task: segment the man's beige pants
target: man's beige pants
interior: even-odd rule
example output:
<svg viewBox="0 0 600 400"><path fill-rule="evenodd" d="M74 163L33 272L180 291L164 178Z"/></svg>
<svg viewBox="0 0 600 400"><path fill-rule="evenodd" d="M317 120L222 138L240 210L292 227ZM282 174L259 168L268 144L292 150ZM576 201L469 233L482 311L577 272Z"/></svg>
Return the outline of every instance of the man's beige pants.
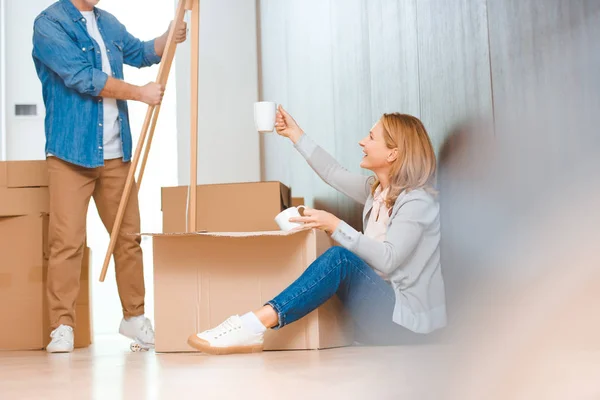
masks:
<svg viewBox="0 0 600 400"><path fill-rule="evenodd" d="M131 163L125 163L120 159L106 160L103 167L90 169L71 164L54 157L48 157L50 201L49 232L49 245L50 249L47 282L47 292L51 328L55 329L62 324L75 327L75 303L78 295L83 253L86 240L86 226L87 212L90 200L93 195L101 219L109 233L111 232ZM124 216L120 232L114 252L116 279L124 317L128 318L144 314L144 302L145 292L143 272L143 259L139 235L129 235L140 232L140 219L137 186L134 185Z"/></svg>

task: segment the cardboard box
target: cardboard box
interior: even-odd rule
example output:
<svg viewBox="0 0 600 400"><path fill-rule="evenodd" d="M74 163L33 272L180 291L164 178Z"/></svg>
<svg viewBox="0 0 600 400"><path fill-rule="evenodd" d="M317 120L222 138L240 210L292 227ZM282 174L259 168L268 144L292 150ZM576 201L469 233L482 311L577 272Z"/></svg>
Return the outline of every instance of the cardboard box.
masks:
<svg viewBox="0 0 600 400"><path fill-rule="evenodd" d="M0 331L0 350L17 350L40 349L44 347L43 340L44 302L43 282L45 261L44 260L44 243L45 219L42 215L5 218L0 218L0 305L0 319L4 327Z"/></svg>
<svg viewBox="0 0 600 400"><path fill-rule="evenodd" d="M39 161L16 161L0 162L0 187L15 188L23 188L44 187L48 187L48 170L46 160L41 160Z"/></svg>
<svg viewBox="0 0 600 400"><path fill-rule="evenodd" d="M0 218L0 305L0 320L6 329L0 330L0 350L34 350L44 348L50 339L49 334L45 281L47 274L48 247L47 242L48 216L43 214ZM75 331L75 347L85 347L91 344L90 292L84 290L77 302L77 311L78 325ZM82 271L89 271L89 248L84 255ZM82 276L89 276L89 272L82 272Z"/></svg>
<svg viewBox="0 0 600 400"><path fill-rule="evenodd" d="M8 183L7 174L7 162L0 162L0 188L7 187L7 181Z"/></svg>
<svg viewBox="0 0 600 400"><path fill-rule="evenodd" d="M301 205L305 205L305 201L304 197L293 197L291 200L291 206L296 207L300 206Z"/></svg>
<svg viewBox="0 0 600 400"><path fill-rule="evenodd" d="M198 231L221 232L246 232L279 230L274 218L279 212L291 206L291 193L289 188L279 182L257 182L255 183L246 183L203 185L197 186L197 227ZM168 233L187 232L186 226L188 193L188 186L162 188L163 232Z"/></svg>
<svg viewBox="0 0 600 400"><path fill-rule="evenodd" d="M31 215L49 212L49 191L47 187L33 188L4 188L0 187L0 217Z"/></svg>
<svg viewBox="0 0 600 400"><path fill-rule="evenodd" d="M314 230L293 233L281 232L169 234L153 235L156 348L156 352L182 352L195 351L187 343L187 336L214 327L230 316L257 309L274 297L300 276L303 271L331 245L331 239L322 232ZM353 341L352 323L337 298L333 298L304 318L279 330L269 330L265 337L265 350L277 350L320 349L350 345Z"/></svg>
<svg viewBox="0 0 600 400"><path fill-rule="evenodd" d="M43 161L18 161L0 162L0 217L9 216L17 216L44 213L49 213L48 171L46 160Z"/></svg>

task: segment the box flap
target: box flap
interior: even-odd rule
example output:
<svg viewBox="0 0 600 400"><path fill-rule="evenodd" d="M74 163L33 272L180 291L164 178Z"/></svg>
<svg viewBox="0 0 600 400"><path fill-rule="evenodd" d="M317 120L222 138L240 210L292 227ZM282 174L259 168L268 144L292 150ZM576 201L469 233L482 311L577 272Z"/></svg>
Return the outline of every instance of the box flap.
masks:
<svg viewBox="0 0 600 400"><path fill-rule="evenodd" d="M289 236L299 234L299 233L309 231L309 229L300 229L302 230L286 231L269 231L247 232L209 232L205 231L193 232L161 233L141 233L140 236L163 237L173 237L196 236L221 237L243 238L250 237L275 236Z"/></svg>

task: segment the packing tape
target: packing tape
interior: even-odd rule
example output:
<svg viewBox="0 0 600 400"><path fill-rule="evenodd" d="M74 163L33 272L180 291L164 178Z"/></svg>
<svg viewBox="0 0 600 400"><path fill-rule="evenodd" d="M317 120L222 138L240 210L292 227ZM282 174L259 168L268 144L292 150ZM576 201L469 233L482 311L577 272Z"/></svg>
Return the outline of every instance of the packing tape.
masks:
<svg viewBox="0 0 600 400"><path fill-rule="evenodd" d="M8 273L0 273L0 289L5 289L10 287L12 283L12 274Z"/></svg>

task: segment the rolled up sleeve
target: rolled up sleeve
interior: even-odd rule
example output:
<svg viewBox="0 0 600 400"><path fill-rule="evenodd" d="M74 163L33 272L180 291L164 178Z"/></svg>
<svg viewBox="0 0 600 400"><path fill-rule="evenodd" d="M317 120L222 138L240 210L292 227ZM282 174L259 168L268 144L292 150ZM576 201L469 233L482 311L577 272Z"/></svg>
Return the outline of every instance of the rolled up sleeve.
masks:
<svg viewBox="0 0 600 400"><path fill-rule="evenodd" d="M123 60L125 64L139 68L151 66L160 63L161 57L157 55L155 48L155 40L146 41L144 42L130 34L122 24L121 26L123 33L123 42L124 46L123 51Z"/></svg>

